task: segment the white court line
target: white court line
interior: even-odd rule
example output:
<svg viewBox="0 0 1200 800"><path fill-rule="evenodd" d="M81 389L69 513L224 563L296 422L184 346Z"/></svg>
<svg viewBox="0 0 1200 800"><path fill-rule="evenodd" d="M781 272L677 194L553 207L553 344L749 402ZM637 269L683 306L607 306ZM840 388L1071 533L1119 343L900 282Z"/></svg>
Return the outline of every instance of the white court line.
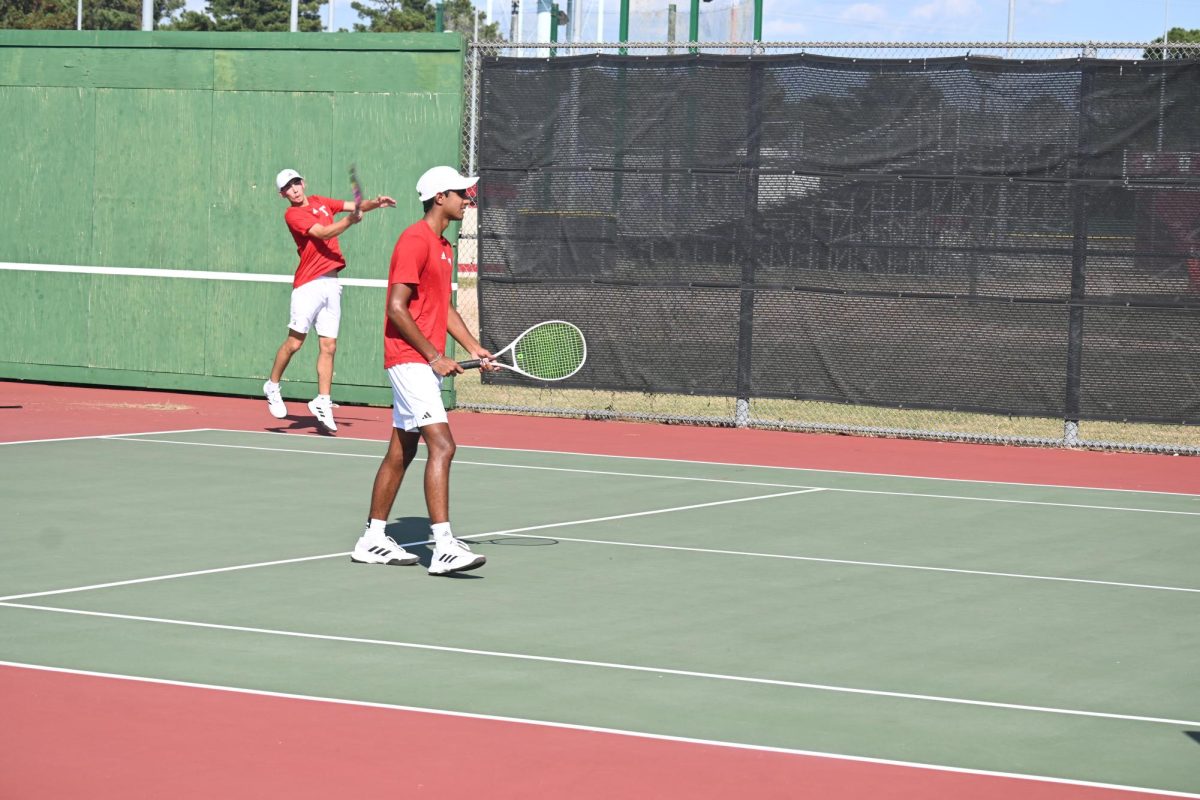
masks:
<svg viewBox="0 0 1200 800"><path fill-rule="evenodd" d="M806 756L841 761L903 767L984 777L996 777L1111 790L1148 793L1165 797L1200 798L1200 794L1194 794L1114 784L958 767L780 747L686 737L567 723L367 701L298 694L112 673L39 665L20 662L0 661L0 666L56 673L230 693L338 705L410 712L428 715L500 722L643 739L790 755Z"/></svg>
<svg viewBox="0 0 1200 800"><path fill-rule="evenodd" d="M783 488L818 488L834 492L963 501L971 501L1093 510L1192 516L1200 516L1200 511L1188 511L1027 500L934 494L925 493L826 487L799 487L787 484L610 471L575 468L503 464L456 459L456 464L490 467L504 469L517 469L683 481L694 481ZM236 449L283 453L293 453L342 457L381 459L380 454L354 454L329 451L263 447L255 446L157 439L126 438L112 436L103 438L147 444L161 444Z"/></svg>
<svg viewBox="0 0 1200 800"><path fill-rule="evenodd" d="M629 664L430 644L223 624L7 602L0 602L0 607L109 619L312 640L386 647L463 655L471 655L560 665L575 666L738 683L927 702L1078 717L1190 727L1200 726L1200 721L998 702L955 697L891 691L854 687Z"/></svg>
<svg viewBox="0 0 1200 800"><path fill-rule="evenodd" d="M350 551L297 558L255 563L103 583L99 584L0 597L0 602L13 600L64 594L187 577L339 557L350 556ZM656 509L610 516L552 523L458 537L466 540L492 535L509 535L531 531L603 522L725 505L815 492L821 489L802 489L795 491L744 498L739 498L661 509ZM401 544L405 547L429 543L427 539Z"/></svg>
<svg viewBox="0 0 1200 800"><path fill-rule="evenodd" d="M799 561L880 568L901 569L946 573L1087 584L1153 590L1200 593L1200 588L1179 587L1063 577L939 567L806 556L683 546L553 536L555 537L529 537L560 541L611 546L620 546L675 551ZM510 532L496 532L492 534L474 534L468 538L477 539L487 536L517 536Z"/></svg>
<svg viewBox="0 0 1200 800"><path fill-rule="evenodd" d="M212 432L219 430L208 428L195 428L193 429L186 429L155 431L146 431L130 433L86 435L82 436L13 441L0 441L0 446L24 444L34 444L79 441L113 439L136 441L136 439L127 439L123 437L132 437L165 434L178 434Z"/></svg>

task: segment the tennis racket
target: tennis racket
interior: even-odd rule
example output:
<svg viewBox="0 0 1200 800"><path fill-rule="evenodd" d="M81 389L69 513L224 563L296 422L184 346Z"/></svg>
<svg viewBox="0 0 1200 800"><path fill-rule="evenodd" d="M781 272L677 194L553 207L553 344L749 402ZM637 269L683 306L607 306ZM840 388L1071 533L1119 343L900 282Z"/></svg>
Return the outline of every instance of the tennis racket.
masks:
<svg viewBox="0 0 1200 800"><path fill-rule="evenodd" d="M362 211L362 204L364 195L361 184L357 175L356 167L353 163L349 168L349 173L353 196L356 206L356 210Z"/></svg>
<svg viewBox="0 0 1200 800"><path fill-rule="evenodd" d="M571 323L559 320L553 320L540 323L527 329L503 349L493 355L490 363L528 377L543 381L554 381L566 379L579 371L586 360L586 341L580 329ZM465 369L478 368L482 362L478 359L458 362Z"/></svg>

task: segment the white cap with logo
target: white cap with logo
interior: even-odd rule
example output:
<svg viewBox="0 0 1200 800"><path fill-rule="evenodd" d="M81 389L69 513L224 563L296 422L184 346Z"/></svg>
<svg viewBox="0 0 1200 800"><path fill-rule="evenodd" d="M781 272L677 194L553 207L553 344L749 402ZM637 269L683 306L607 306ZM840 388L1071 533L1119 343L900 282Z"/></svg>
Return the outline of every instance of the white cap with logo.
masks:
<svg viewBox="0 0 1200 800"><path fill-rule="evenodd" d="M282 191L292 180L297 179L304 180L298 172L293 169L284 169L277 174L276 181L278 190Z"/></svg>
<svg viewBox="0 0 1200 800"><path fill-rule="evenodd" d="M437 166L426 171L417 181L416 188L421 201L429 200L438 194L453 190L465 190L470 188L478 182L478 177L463 176L456 170L448 166Z"/></svg>

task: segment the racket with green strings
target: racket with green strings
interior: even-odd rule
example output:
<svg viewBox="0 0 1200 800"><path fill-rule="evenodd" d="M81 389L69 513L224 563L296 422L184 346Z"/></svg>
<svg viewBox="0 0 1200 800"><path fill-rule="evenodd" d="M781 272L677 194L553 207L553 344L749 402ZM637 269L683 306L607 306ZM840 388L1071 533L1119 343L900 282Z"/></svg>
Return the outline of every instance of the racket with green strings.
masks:
<svg viewBox="0 0 1200 800"><path fill-rule="evenodd" d="M532 326L518 336L489 360L491 364L540 381L556 381L566 379L577 373L586 361L586 341L580 329L571 323L559 320L551 320ZM465 369L480 367L481 359L458 362Z"/></svg>

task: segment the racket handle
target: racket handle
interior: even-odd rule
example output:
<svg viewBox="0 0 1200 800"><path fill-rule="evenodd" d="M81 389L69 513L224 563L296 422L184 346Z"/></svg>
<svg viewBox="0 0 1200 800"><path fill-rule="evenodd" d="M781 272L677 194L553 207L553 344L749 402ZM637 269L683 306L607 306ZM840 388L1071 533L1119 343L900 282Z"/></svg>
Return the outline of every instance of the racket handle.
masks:
<svg viewBox="0 0 1200 800"><path fill-rule="evenodd" d="M465 369L469 369L478 368L481 363L481 359L474 359L458 362L459 366Z"/></svg>

